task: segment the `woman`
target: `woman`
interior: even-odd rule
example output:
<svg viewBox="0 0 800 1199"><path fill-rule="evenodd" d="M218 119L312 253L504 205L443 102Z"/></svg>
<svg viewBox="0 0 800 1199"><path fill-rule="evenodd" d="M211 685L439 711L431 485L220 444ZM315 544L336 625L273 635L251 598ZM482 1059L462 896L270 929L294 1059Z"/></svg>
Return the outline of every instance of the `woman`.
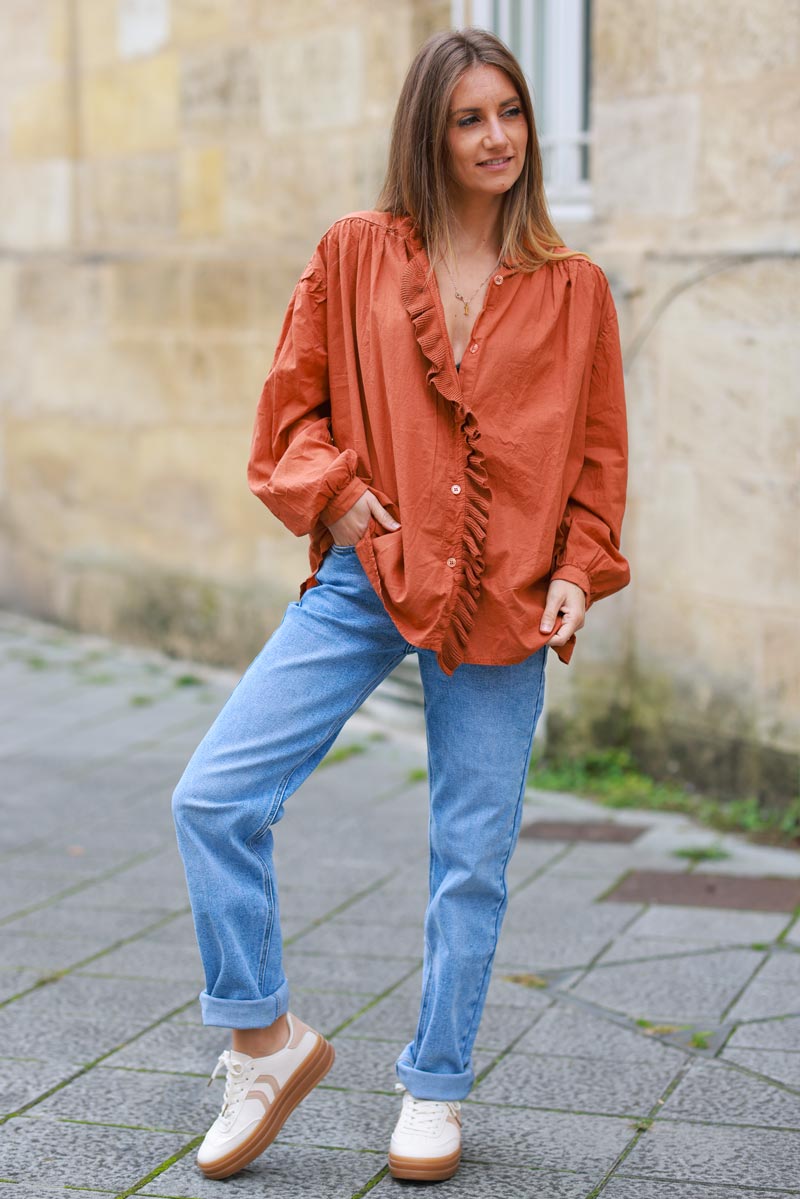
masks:
<svg viewBox="0 0 800 1199"><path fill-rule="evenodd" d="M520 67L501 41L482 30L435 34L420 50L406 77L394 122L387 178L376 210L344 216L326 232L294 290L257 411L247 475L251 489L294 534L309 536L311 574L196 750L173 796L173 809L206 979L200 999L203 1022L234 1030L214 1072L227 1068L224 1105L198 1152L198 1165L211 1178L227 1177L256 1157L276 1136L289 1113L331 1068L334 1047L288 1010L272 852L274 827L288 798L324 757L346 720L407 653L417 653L424 690L430 789L430 890L425 922L421 1004L416 1032L395 1063L403 1102L390 1142L390 1172L401 1178L440 1179L454 1174L460 1158L460 1103L474 1083L471 1059L507 898L505 871L517 839L532 742L542 705L547 646L567 664L589 605L629 582L629 566L619 550L627 471L624 389L615 309L606 277L587 257L564 248L547 215L539 150L530 99Z"/></svg>

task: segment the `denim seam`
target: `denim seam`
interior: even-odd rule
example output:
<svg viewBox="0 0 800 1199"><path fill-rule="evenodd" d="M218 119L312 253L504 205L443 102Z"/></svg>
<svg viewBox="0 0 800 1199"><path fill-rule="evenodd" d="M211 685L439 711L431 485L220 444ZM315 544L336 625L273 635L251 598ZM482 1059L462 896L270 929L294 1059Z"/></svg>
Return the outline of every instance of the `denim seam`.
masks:
<svg viewBox="0 0 800 1199"><path fill-rule="evenodd" d="M338 721L334 721L328 728L325 734L306 754L300 762L295 764L279 783L266 818L255 832L248 837L245 843L259 862L262 872L262 877L268 877L263 860L256 850L254 845L272 825L275 814L279 809L291 778L325 742L336 729ZM269 917L263 936L258 975L258 988L262 990L263 976L269 951L274 920L274 903L269 906ZM340 729L382 679L380 672L375 681L366 685L351 708L339 724ZM404 655L399 654L390 669L394 668Z"/></svg>
<svg viewBox="0 0 800 1199"><path fill-rule="evenodd" d="M432 827L432 803L434 782L433 777L433 761L430 744L430 738L426 738L427 743L428 776L429 796L428 829L429 863L428 880L428 900L429 904L432 897L433 871L433 858L431 833ZM432 987L431 983L432 973L429 968L422 995L417 1027L417 1034L421 1033L429 1004ZM426 927L424 935L424 946L429 967L433 960L433 956L428 939ZM423 698L423 712L426 713L427 705L427 697Z"/></svg>
<svg viewBox="0 0 800 1199"><path fill-rule="evenodd" d="M501 910L508 900L508 892L505 874L514 838L514 831L518 821L524 796L528 760L540 713L544 681L544 657L540 670L540 676L527 752L524 759L522 777L503 866L503 895L496 907L495 914L494 951L489 954L473 1004L473 1016L461 1042L460 1055L463 1061L464 1049L473 1032L478 1003L487 983L487 977L493 961L499 935L498 922Z"/></svg>

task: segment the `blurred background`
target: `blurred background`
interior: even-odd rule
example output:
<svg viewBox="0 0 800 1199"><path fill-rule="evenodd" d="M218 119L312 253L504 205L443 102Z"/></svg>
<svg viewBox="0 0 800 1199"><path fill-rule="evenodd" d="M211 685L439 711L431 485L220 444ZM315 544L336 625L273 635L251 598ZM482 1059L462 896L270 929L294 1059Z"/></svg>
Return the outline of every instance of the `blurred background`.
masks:
<svg viewBox="0 0 800 1199"><path fill-rule="evenodd" d="M521 59L531 83L554 222L566 244L589 252L611 280L622 329L630 428L630 489L622 545L632 567L632 585L592 609L568 669L551 657L544 728L548 744L576 754L590 747L627 747L646 771L721 795L788 805L797 795L800 763L800 367L798 247L800 243L800 4L795 0L521 0L310 0L295 6L262 0L5 0L0 11L0 607L206 662L243 668L259 650L307 573L306 540L291 536L248 491L245 474L255 409L292 288L319 237L339 215L373 206L385 167L390 122L406 69L422 40L436 29L474 24L495 30Z"/></svg>

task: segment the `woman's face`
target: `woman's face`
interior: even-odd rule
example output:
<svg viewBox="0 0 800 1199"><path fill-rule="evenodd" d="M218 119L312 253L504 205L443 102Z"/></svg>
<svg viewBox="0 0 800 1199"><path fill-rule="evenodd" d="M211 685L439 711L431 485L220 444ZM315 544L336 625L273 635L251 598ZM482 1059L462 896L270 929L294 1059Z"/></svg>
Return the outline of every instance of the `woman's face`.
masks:
<svg viewBox="0 0 800 1199"><path fill-rule="evenodd" d="M527 122L512 80L505 72L495 66L481 64L470 68L462 75L454 90L448 110L447 139L450 155L449 172L453 185L462 192L483 194L489 196L505 193L511 188L523 170L528 136Z"/></svg>

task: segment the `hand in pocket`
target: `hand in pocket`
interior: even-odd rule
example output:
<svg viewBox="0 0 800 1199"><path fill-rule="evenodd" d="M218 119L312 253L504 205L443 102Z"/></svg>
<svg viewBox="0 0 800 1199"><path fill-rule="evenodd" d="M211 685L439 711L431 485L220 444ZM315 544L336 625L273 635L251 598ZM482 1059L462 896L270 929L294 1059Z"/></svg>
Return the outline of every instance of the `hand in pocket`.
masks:
<svg viewBox="0 0 800 1199"><path fill-rule="evenodd" d="M354 545L366 531L371 515L389 531L397 529L401 526L380 503L371 491L367 490L344 515L328 526L337 545Z"/></svg>

